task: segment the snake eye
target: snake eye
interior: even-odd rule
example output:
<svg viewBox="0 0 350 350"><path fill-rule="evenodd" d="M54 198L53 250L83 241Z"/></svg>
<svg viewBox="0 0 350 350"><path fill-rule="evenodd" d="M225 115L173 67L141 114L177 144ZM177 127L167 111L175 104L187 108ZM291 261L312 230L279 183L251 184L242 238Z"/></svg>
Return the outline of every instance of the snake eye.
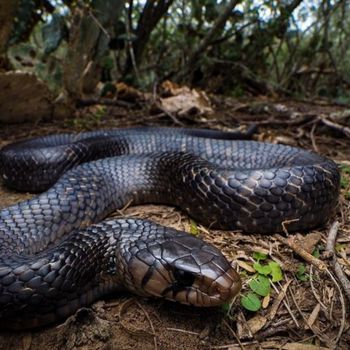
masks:
<svg viewBox="0 0 350 350"><path fill-rule="evenodd" d="M176 280L177 285L180 287L187 287L192 286L195 280L195 277L193 273L187 271L176 269L173 273L174 277Z"/></svg>

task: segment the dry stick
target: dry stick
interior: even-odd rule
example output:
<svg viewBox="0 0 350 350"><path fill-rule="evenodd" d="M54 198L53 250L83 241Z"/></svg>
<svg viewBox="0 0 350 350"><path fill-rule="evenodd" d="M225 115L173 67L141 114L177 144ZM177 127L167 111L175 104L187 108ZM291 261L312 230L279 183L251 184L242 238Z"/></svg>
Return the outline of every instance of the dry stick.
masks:
<svg viewBox="0 0 350 350"><path fill-rule="evenodd" d="M157 338L154 326L153 327L153 323L148 313L142 305L137 301L136 302L136 303L139 307L144 313L149 323L151 329L154 335L153 337L154 345L154 349L156 350L158 349L157 342Z"/></svg>
<svg viewBox="0 0 350 350"><path fill-rule="evenodd" d="M344 298L341 287L340 286L335 278L331 272L327 269L327 272L330 277L336 286L338 290L339 294L339 296L342 308L342 316L341 323L338 334L335 340L335 344L337 344L341 338L341 336L343 332L345 327L346 315L346 307Z"/></svg>
<svg viewBox="0 0 350 350"><path fill-rule="evenodd" d="M80 108L81 107L86 107L96 105L117 106L127 108L132 108L139 105L136 103L132 103L121 100L105 98L89 98L85 99L81 99L76 102L76 106Z"/></svg>
<svg viewBox="0 0 350 350"><path fill-rule="evenodd" d="M333 256L333 260L332 262L334 271L338 278L344 290L346 295L350 302L350 282L345 274L342 269L336 257L335 250L334 248L339 227L339 222L335 220L333 224L332 224L328 234L326 248L326 252L332 256Z"/></svg>
<svg viewBox="0 0 350 350"><path fill-rule="evenodd" d="M233 336L236 340L238 343L239 347L243 350L245 350L245 349L239 338L233 330L229 325L226 320L223 320L223 323ZM260 349L260 345L258 341L258 345Z"/></svg>
<svg viewBox="0 0 350 350"><path fill-rule="evenodd" d="M187 334L199 336L200 334L201 333L186 330L177 328L168 327L165 329L172 331L179 332Z"/></svg>
<svg viewBox="0 0 350 350"><path fill-rule="evenodd" d="M327 252L330 256L334 256L335 255L335 251L334 249L337 235L339 227L339 223L336 219L332 224L329 231L326 244L326 254Z"/></svg>
<svg viewBox="0 0 350 350"><path fill-rule="evenodd" d="M320 121L327 126L328 126L336 130L341 132L348 137L350 137L350 128L339 124L329 120L325 118L319 118Z"/></svg>
<svg viewBox="0 0 350 350"><path fill-rule="evenodd" d="M296 308L304 321L305 324L309 326L310 330L311 329L315 336L323 342L327 344L328 343L326 338L313 326L311 325L310 327L308 324L306 316L305 316L295 298L293 294L290 290L290 295Z"/></svg>
<svg viewBox="0 0 350 350"><path fill-rule="evenodd" d="M332 256L333 256L333 268L350 302L350 283L337 260L334 248L339 227L339 223L336 219L331 226L328 234L326 246L326 252ZM344 298L341 287L331 272L327 269L328 274L338 289L340 301L342 306L342 316L341 325L337 336L335 340L336 345L340 339L345 327L346 311L346 307Z"/></svg>
<svg viewBox="0 0 350 350"><path fill-rule="evenodd" d="M158 349L157 342L157 337L153 323L148 313L140 303L136 300L131 298L131 299L126 300L121 306L119 312L119 322L123 329L130 334L141 336L145 335L150 336L152 336L154 343L154 349L156 350ZM130 307L133 303L137 305L143 312L149 324L152 331L152 332L147 331L139 328L131 329L124 324L123 320L123 316L126 311L128 307Z"/></svg>
<svg viewBox="0 0 350 350"><path fill-rule="evenodd" d="M210 349L221 349L230 350L234 350L238 349L237 343L229 343L231 344L220 345L216 345L210 346L209 350ZM244 350L245 349L247 348L244 348L245 345L249 346L252 345L258 345L260 343L257 341L253 341L249 342L241 342L239 348L242 349L242 345Z"/></svg>
<svg viewBox="0 0 350 350"><path fill-rule="evenodd" d="M295 242L293 238L291 238L287 239L279 235L276 235L276 237L279 241L288 246L297 254L300 256L309 263L313 265L321 271L326 271L327 267L325 263L320 260L316 258L305 250L297 243Z"/></svg>
<svg viewBox="0 0 350 350"><path fill-rule="evenodd" d="M327 307L322 301L319 295L316 290L315 285L314 287L313 268L311 264L310 269L310 283L312 292L314 296L317 301L322 307L323 308L326 315L327 315L326 310L327 312Z"/></svg>
<svg viewBox="0 0 350 350"><path fill-rule="evenodd" d="M286 300L283 300L283 303L290 315L292 319L297 327L298 328L300 328L300 326L291 309ZM273 288L274 288L277 293L279 293L279 291L277 287L272 283L271 284ZM284 293L284 297L286 297L286 293L287 292L283 291Z"/></svg>
<svg viewBox="0 0 350 350"><path fill-rule="evenodd" d="M174 123L182 127L183 127L186 125L180 121L173 113L169 112L164 108L162 108L160 103L159 102L159 101L156 89L156 85L154 85L153 92L153 102L157 107L157 108L161 110L162 114L158 115L159 116L165 115L166 116L170 117Z"/></svg>
<svg viewBox="0 0 350 350"><path fill-rule="evenodd" d="M286 296L286 293L289 286L292 281L293 280L290 280L285 283L271 307L269 313L268 312L267 317L271 323L272 319L273 320L276 314L281 303ZM296 324L298 327L298 322L293 320ZM291 317L293 318L292 314Z"/></svg>
<svg viewBox="0 0 350 350"><path fill-rule="evenodd" d="M180 121L173 113L169 112L165 109L161 107L159 103L157 103L157 108L159 108L162 112L162 114L169 117L175 124L180 126L183 127L186 125ZM159 116L161 116L160 114Z"/></svg>
<svg viewBox="0 0 350 350"><path fill-rule="evenodd" d="M318 123L316 122L317 123L313 123L310 134L310 136L313 148L315 152L319 152L319 151L315 138L315 131Z"/></svg>

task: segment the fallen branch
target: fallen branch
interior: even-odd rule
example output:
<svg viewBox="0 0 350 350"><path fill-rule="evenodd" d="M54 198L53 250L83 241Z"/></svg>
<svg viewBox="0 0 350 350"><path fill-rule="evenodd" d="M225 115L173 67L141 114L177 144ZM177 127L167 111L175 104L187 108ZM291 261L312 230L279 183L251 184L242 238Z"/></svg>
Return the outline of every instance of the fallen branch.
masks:
<svg viewBox="0 0 350 350"><path fill-rule="evenodd" d="M77 100L76 105L77 108L84 107L95 105L118 106L120 107L129 108L135 107L136 103L132 103L124 101L114 99L102 98L88 98L86 99L81 99Z"/></svg>
<svg viewBox="0 0 350 350"><path fill-rule="evenodd" d="M345 274L342 269L341 266L338 261L335 252L335 244L338 231L339 227L339 222L335 220L333 224L332 224L328 234L327 240L326 249L325 253L330 257L333 257L332 261L333 269L338 279L342 286L349 301L350 301L350 282Z"/></svg>
<svg viewBox="0 0 350 350"><path fill-rule="evenodd" d="M350 128L334 122L329 120L325 118L319 118L319 122L320 121L325 125L340 132L344 134L345 136L350 137Z"/></svg>
<svg viewBox="0 0 350 350"><path fill-rule="evenodd" d="M291 248L296 254L300 256L309 263L311 264L321 271L325 271L328 269L327 268L326 264L319 259L315 258L312 254L309 253L300 246L293 237L288 238L288 239L283 237L277 234L276 238L281 242Z"/></svg>

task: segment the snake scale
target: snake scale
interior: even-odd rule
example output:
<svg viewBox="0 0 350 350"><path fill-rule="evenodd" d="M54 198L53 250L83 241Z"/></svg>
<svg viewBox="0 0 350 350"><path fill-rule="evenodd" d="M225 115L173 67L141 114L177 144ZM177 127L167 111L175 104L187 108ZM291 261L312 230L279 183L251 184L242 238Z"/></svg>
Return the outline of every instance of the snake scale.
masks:
<svg viewBox="0 0 350 350"><path fill-rule="evenodd" d="M289 146L234 139L235 134L203 130L143 127L46 136L6 145L0 152L0 173L6 186L23 191L44 192L0 211L0 325L7 328L32 328L52 323L65 318L81 307L117 290L125 289L143 296L154 296L197 306L215 306L228 302L239 293L241 285L240 278L218 249L189 234L139 219L102 220L112 212L128 204L159 203L177 206L199 222L213 228L250 232L267 233L282 231L284 223L289 231L303 230L323 224L333 212L338 198L340 178L336 163L320 155Z"/></svg>

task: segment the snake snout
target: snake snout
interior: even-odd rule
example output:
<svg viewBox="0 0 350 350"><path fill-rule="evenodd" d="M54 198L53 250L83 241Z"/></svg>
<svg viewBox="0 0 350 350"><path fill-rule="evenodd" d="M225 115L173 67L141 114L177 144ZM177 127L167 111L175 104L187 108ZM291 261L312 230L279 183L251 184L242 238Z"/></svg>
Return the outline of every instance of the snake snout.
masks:
<svg viewBox="0 0 350 350"><path fill-rule="evenodd" d="M161 297L169 300L201 307L218 306L230 301L239 293L241 286L240 277L220 251L211 245L206 243L199 239L184 233L179 233L176 238L172 237L163 241L148 245L147 249L142 249L135 254L133 259L129 263L129 271L133 285L130 289L142 295Z"/></svg>

